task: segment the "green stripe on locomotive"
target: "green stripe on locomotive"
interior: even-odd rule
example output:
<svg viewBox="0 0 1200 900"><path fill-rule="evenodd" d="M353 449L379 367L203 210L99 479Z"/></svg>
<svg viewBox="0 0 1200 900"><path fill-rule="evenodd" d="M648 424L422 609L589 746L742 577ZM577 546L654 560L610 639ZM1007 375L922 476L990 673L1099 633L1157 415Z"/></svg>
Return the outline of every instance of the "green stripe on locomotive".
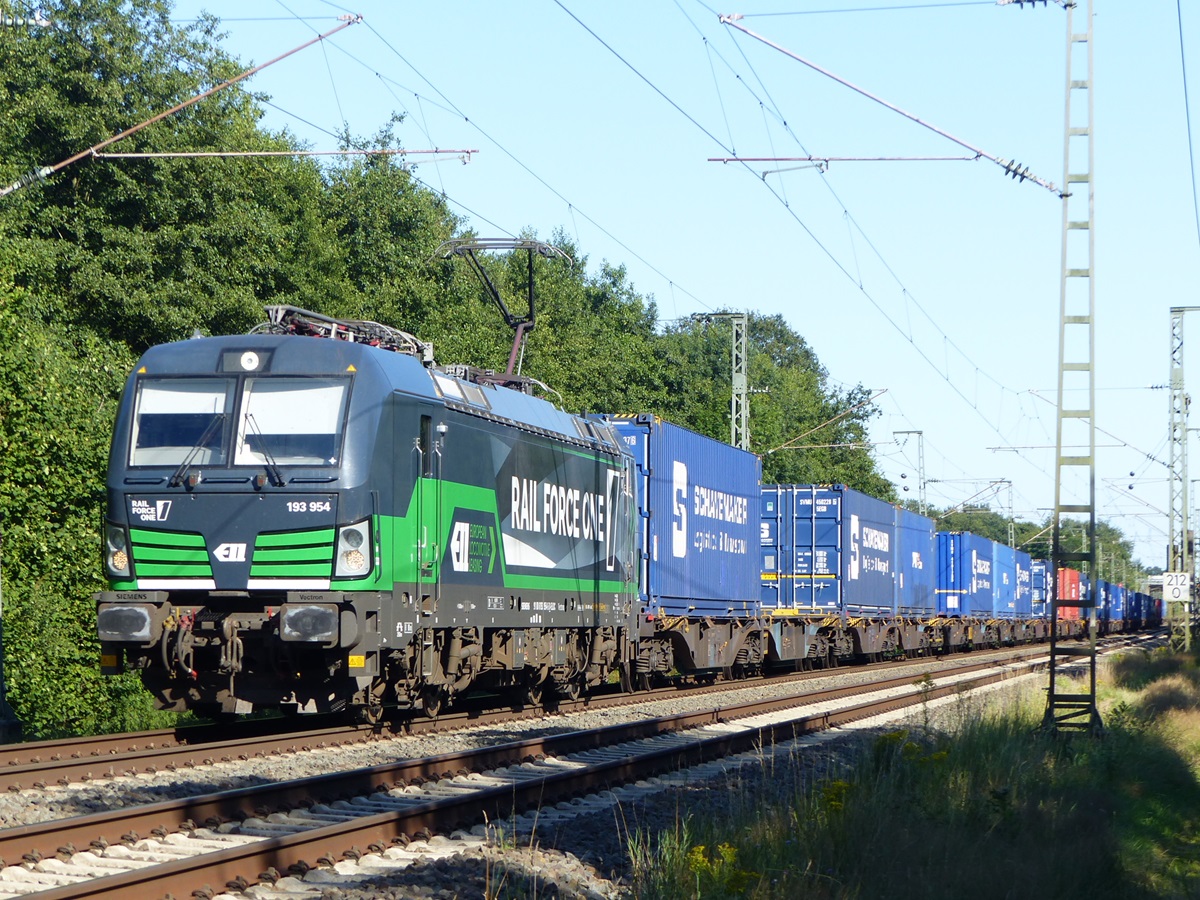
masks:
<svg viewBox="0 0 1200 900"><path fill-rule="evenodd" d="M130 533L131 550L137 565L137 572L140 577L153 578L183 578L212 579L212 570L203 535L131 528Z"/></svg>
<svg viewBox="0 0 1200 900"><path fill-rule="evenodd" d="M260 534L256 537L249 577L256 579L271 578L330 578L333 573L333 559L336 531L333 527L303 531Z"/></svg>

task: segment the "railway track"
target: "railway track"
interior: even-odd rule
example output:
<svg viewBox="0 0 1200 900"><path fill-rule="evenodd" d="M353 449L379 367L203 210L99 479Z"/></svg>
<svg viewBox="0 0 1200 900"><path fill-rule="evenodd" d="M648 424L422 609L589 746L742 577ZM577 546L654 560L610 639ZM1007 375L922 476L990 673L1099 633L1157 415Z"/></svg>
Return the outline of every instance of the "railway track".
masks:
<svg viewBox="0 0 1200 900"><path fill-rule="evenodd" d="M396 718L371 725L334 724L326 718L307 723L310 727L296 732L294 719L257 720L156 731L6 745L0 746L0 790L19 791L145 774L192 769L200 766L243 761L321 749L331 749L398 736L442 732L473 726L504 724L543 717L547 711L558 714L640 704L657 700L714 695L751 686L756 680L742 680L702 686L665 687L628 694L601 694L575 700L560 700L547 707L465 708L431 719L419 717ZM799 684L853 670L823 669L757 679L772 685ZM1023 659L1046 654L1040 647L977 652L969 659ZM894 662L874 667L873 671L899 671L933 662L928 657ZM961 670L968 657L956 656L945 659L946 667Z"/></svg>
<svg viewBox="0 0 1200 900"><path fill-rule="evenodd" d="M211 897L228 885L238 890L256 882L275 881L316 868L331 869L346 860L377 859L384 865L412 839L505 820L524 809L548 807L593 793L878 714L925 703L1003 679L1042 665L1044 653L1031 659L976 662L914 683L913 673L893 674L874 682L676 714L597 730L567 733L365 769L231 791L0 831L0 855L9 865L0 870L0 896L36 894L45 900L88 897Z"/></svg>
<svg viewBox="0 0 1200 900"><path fill-rule="evenodd" d="M659 700L721 694L762 683L774 686L810 682L861 668L816 670L701 686L663 687L631 694L598 694L576 700L561 699L546 707L523 706L498 707L474 706L446 713L436 718L401 717L366 726L334 722L329 716L307 721L305 730L295 731L295 719L254 720L147 732L0 745L0 791L34 790L143 774L189 770L218 763L230 763L324 749L333 749L395 737L446 732L469 727L499 725L544 718L547 712L561 714L642 704ZM969 660L1045 658L1045 649L1038 646L984 651L937 660L926 658L896 661L872 667L871 671L900 671L941 661L947 669L963 671ZM1108 646L1124 646L1154 638L1139 635L1108 639Z"/></svg>

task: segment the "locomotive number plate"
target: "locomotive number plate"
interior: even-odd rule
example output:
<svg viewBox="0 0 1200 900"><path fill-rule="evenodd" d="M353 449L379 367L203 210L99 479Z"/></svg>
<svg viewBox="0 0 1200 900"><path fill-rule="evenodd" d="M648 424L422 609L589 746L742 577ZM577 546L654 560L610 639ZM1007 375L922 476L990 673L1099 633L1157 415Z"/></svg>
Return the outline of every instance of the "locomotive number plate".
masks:
<svg viewBox="0 0 1200 900"><path fill-rule="evenodd" d="M315 501L288 501L287 506L288 512L293 513L320 512L330 512L332 509L332 502L327 500L321 501L313 500Z"/></svg>

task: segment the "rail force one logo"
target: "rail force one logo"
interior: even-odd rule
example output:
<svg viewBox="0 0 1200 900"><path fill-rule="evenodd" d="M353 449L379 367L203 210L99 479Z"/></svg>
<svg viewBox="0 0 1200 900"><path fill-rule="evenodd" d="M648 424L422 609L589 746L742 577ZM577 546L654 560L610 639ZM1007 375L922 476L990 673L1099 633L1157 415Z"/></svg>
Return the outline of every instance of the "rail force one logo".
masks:
<svg viewBox="0 0 1200 900"><path fill-rule="evenodd" d="M616 565L613 556L615 519L621 487L621 471L607 468L604 478L605 491L600 493L556 482L513 476L511 480L511 509L509 521L514 531L595 543L601 548L600 556L607 559L606 570L613 571ZM527 552L520 564L553 567L549 557ZM510 559L514 558L515 549L506 549Z"/></svg>
<svg viewBox="0 0 1200 900"><path fill-rule="evenodd" d="M141 499L130 499L130 510L131 518L144 522L166 522L172 506L173 500L158 500L154 501Z"/></svg>

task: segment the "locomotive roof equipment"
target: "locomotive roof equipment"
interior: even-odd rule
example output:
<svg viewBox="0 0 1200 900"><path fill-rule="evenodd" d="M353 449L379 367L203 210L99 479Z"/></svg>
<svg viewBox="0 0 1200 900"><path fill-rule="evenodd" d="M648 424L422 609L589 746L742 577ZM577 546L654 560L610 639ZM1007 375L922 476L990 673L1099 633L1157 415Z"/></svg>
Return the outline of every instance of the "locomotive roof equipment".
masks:
<svg viewBox="0 0 1200 900"><path fill-rule="evenodd" d="M561 250L547 243L531 239L492 238L488 239L465 238L446 241L435 250L435 256L447 259L454 257L465 258L476 273L488 294L499 310L507 325L515 331L514 340L505 374L506 380L495 379L497 383L528 392L528 385L522 382L518 362L523 355L526 334L536 326L535 287L533 260L535 252L546 258L561 258L572 264L572 258ZM500 291L488 275L476 253L490 250L525 250L527 254L527 311L522 316L511 313Z"/></svg>

